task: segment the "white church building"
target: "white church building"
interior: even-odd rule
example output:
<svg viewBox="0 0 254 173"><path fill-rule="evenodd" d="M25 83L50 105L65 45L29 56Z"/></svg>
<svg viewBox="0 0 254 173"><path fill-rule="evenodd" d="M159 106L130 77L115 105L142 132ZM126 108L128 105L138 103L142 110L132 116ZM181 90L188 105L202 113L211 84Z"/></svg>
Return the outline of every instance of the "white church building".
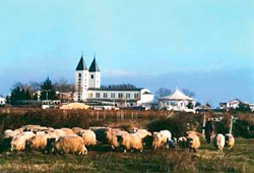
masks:
<svg viewBox="0 0 254 173"><path fill-rule="evenodd" d="M118 88L120 89L112 88L101 88L101 73L95 56L88 70L82 54L81 58L78 64L76 69L75 80L75 90L74 101L79 102L85 102L88 104L96 103L110 105L116 107L134 107L139 106L146 107L152 104L154 99L154 95L148 89L144 88L138 88L124 89Z"/></svg>

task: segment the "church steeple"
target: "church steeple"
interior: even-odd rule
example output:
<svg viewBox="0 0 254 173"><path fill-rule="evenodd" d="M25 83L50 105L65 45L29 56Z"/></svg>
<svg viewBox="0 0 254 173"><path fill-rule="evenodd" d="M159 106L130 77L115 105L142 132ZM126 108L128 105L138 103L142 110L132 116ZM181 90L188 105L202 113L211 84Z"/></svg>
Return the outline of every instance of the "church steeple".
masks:
<svg viewBox="0 0 254 173"><path fill-rule="evenodd" d="M80 60L76 68L76 72L77 71L87 70L87 67L84 60L83 56L83 52L82 52Z"/></svg>
<svg viewBox="0 0 254 173"><path fill-rule="evenodd" d="M94 53L94 58L89 69L89 72L100 72L99 66L98 65L96 61L96 56Z"/></svg>

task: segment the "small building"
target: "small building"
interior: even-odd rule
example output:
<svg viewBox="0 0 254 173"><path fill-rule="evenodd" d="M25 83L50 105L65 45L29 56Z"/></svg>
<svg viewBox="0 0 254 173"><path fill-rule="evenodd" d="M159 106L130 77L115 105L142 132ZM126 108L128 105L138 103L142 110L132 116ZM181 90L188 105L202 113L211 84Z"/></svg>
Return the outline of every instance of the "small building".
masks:
<svg viewBox="0 0 254 173"><path fill-rule="evenodd" d="M220 109L228 110L231 109L235 109L239 108L240 103L241 104L246 105L248 105L253 112L254 110L254 104L248 103L249 102L244 102L236 98L237 99L232 100L228 102L223 102L219 103L220 107Z"/></svg>
<svg viewBox="0 0 254 173"><path fill-rule="evenodd" d="M243 101L238 100L240 99L235 99L233 100L232 100L228 102L222 102L218 105L220 105L220 109L236 109L240 106L238 105Z"/></svg>
<svg viewBox="0 0 254 173"><path fill-rule="evenodd" d="M177 89L170 95L159 98L159 107L160 109L164 109L176 111L193 112L195 112L195 99L188 96L183 93L179 90Z"/></svg>
<svg viewBox="0 0 254 173"><path fill-rule="evenodd" d="M0 97L0 106L4 106L6 103L6 99L4 97Z"/></svg>
<svg viewBox="0 0 254 173"><path fill-rule="evenodd" d="M56 94L59 98L61 101L62 102L68 102L73 101L74 93L72 92L63 92L57 91Z"/></svg>

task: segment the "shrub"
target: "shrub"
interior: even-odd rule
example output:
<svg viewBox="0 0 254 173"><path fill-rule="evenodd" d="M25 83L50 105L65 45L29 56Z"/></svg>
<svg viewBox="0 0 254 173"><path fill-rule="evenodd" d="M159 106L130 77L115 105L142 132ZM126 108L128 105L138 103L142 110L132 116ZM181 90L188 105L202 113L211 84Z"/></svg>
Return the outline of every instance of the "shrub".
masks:
<svg viewBox="0 0 254 173"><path fill-rule="evenodd" d="M192 130L201 131L202 127L203 116L202 114L182 113L178 112L180 113L176 113L169 117L165 117L157 119L153 121L147 125L148 130L152 131L152 132L166 129L171 131L172 135L178 137L185 135L186 131Z"/></svg>

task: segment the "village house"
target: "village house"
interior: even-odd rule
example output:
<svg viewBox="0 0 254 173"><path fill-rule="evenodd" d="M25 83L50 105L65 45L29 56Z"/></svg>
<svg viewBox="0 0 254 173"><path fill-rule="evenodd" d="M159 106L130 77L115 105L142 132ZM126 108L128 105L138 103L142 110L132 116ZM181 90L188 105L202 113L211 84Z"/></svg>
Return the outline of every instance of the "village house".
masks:
<svg viewBox="0 0 254 173"><path fill-rule="evenodd" d="M159 98L158 102L160 110L161 109L163 109L177 111L194 112L195 112L195 99L188 96L183 93L178 89L176 89L173 93L167 96L166 96Z"/></svg>
<svg viewBox="0 0 254 173"><path fill-rule="evenodd" d="M242 102L238 99L233 99L235 100L232 100L228 102L222 102L218 105L220 105L220 109L235 109L239 107L239 104Z"/></svg>
<svg viewBox="0 0 254 173"><path fill-rule="evenodd" d="M4 97L0 97L0 106L4 106L6 103L6 99Z"/></svg>
<svg viewBox="0 0 254 173"><path fill-rule="evenodd" d="M76 69L75 80L75 88L74 101L79 102L84 102L88 104L99 104L110 105L114 107L150 107L153 102L154 96L149 89L143 88L101 88L101 73L95 56L88 70L86 65L82 54L81 58L78 64Z"/></svg>
<svg viewBox="0 0 254 173"><path fill-rule="evenodd" d="M226 102L222 102L218 105L220 105L220 109L224 109L227 110L231 109L235 109L239 108L239 106L241 103L249 106L252 111L254 111L254 104L248 103L249 102L244 102L236 98L236 99Z"/></svg>

